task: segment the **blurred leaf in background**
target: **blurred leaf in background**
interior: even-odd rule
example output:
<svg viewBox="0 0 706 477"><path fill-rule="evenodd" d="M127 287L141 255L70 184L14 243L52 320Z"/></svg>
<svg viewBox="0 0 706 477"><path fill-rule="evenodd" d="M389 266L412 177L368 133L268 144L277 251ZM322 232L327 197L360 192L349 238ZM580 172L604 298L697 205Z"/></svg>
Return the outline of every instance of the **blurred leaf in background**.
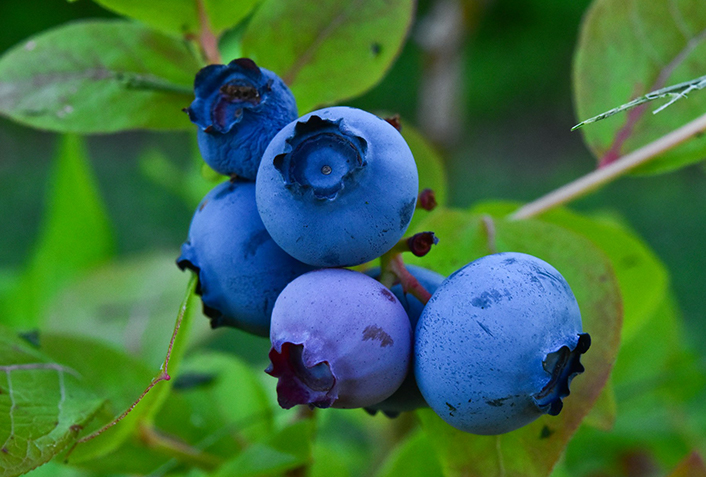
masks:
<svg viewBox="0 0 706 477"><path fill-rule="evenodd" d="M31 329L41 324L40 319L41 313L51 297L72 278L85 269L103 262L112 256L114 248L112 228L97 188L82 137L67 134L61 143L51 176L42 234L39 238L32 257L16 289L6 294L2 302L2 323L24 329Z"/></svg>

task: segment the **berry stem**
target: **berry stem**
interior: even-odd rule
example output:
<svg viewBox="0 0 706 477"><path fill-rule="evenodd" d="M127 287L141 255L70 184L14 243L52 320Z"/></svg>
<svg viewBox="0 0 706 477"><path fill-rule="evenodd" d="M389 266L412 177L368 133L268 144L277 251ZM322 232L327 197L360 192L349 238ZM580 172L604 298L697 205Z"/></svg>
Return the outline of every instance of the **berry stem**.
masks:
<svg viewBox="0 0 706 477"><path fill-rule="evenodd" d="M401 254L398 254L393 257L389 263L390 269L397 277L405 293L409 293L419 300L425 306L431 297L431 295L405 267Z"/></svg>
<svg viewBox="0 0 706 477"><path fill-rule="evenodd" d="M218 38L211 29L205 9L204 2L203 0L197 0L197 5L199 17L200 31L199 30L198 40L208 63L211 64L221 64L222 62L221 56L218 47Z"/></svg>
<svg viewBox="0 0 706 477"><path fill-rule="evenodd" d="M491 254L499 253L498 252L496 240L496 233L495 224L491 216L485 214L482 218L482 222L486 231L487 239L487 247Z"/></svg>
<svg viewBox="0 0 706 477"><path fill-rule="evenodd" d="M663 153L683 143L706 130L706 113L696 119L629 154L574 181L561 187L538 199L521 207L510 216L511 219L523 219L530 218L581 197L591 192L659 156Z"/></svg>
<svg viewBox="0 0 706 477"><path fill-rule="evenodd" d="M147 446L162 452L176 459L181 462L186 463L207 471L211 471L215 470L224 463L222 459L216 456L189 445L176 438L162 432L150 425L144 424L139 425L139 437Z"/></svg>
<svg viewBox="0 0 706 477"><path fill-rule="evenodd" d="M416 208L421 209L428 211L432 211L438 205L436 200L435 193L432 189L426 188L419 193Z"/></svg>
<svg viewBox="0 0 706 477"><path fill-rule="evenodd" d="M430 250L432 246L438 244L438 239L433 232L421 232L405 238L400 239L396 245L389 251L380 257L381 265L380 282L389 289L397 283L401 284L404 292L411 294L425 305L432 296L406 268L402 256L402 252L411 252L416 256L420 257L426 255Z"/></svg>

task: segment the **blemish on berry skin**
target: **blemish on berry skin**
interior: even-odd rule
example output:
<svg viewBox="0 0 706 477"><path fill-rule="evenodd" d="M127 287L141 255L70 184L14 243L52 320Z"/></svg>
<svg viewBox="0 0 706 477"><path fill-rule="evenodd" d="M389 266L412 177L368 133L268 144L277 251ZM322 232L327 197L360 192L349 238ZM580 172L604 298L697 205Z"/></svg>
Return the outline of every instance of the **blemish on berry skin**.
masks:
<svg viewBox="0 0 706 477"><path fill-rule="evenodd" d="M399 211L400 223L400 229L404 230L408 226L415 208L416 204L416 196L414 199L407 203L402 206Z"/></svg>
<svg viewBox="0 0 706 477"><path fill-rule="evenodd" d="M540 434L539 438L541 439L545 439L551 436L555 431L551 430L548 426L545 425L540 432Z"/></svg>
<svg viewBox="0 0 706 477"><path fill-rule="evenodd" d="M480 296L476 297L471 300L471 305L479 308L484 309L490 307L494 303L499 303L502 298L502 294L497 290L493 289L488 292L483 292Z"/></svg>
<svg viewBox="0 0 706 477"><path fill-rule="evenodd" d="M363 331L363 341L371 340L376 341L380 341L380 347L385 347L393 345L394 341L389 334L385 332L382 328L374 325L368 325Z"/></svg>
<svg viewBox="0 0 706 477"><path fill-rule="evenodd" d="M384 288L380 290L380 293L391 302L395 302L396 300L395 296L390 291L385 288Z"/></svg>
<svg viewBox="0 0 706 477"><path fill-rule="evenodd" d="M445 402L446 406L448 407L451 412L453 412L457 411L457 408L452 405L448 402Z"/></svg>
<svg viewBox="0 0 706 477"><path fill-rule="evenodd" d="M489 405L495 407L500 407L504 405L504 401L505 401L511 398L508 397L504 397L506 398L500 398L492 400L488 400L484 401Z"/></svg>
<svg viewBox="0 0 706 477"><path fill-rule="evenodd" d="M494 336L487 326L483 325L480 321L476 320L477 323L485 333L492 337Z"/></svg>
<svg viewBox="0 0 706 477"><path fill-rule="evenodd" d="M370 47L371 51L374 56L378 56L381 52L382 46L380 43L376 42L373 42Z"/></svg>

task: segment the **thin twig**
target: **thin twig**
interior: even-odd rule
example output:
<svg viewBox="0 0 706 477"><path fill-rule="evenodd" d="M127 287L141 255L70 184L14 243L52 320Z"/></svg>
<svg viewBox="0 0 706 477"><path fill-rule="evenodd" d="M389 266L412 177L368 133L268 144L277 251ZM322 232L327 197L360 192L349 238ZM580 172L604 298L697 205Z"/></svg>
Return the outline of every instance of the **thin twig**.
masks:
<svg viewBox="0 0 706 477"><path fill-rule="evenodd" d="M209 64L221 64L222 62L221 56L218 47L218 38L211 29L208 19L203 0L197 0L200 29L198 39L200 45Z"/></svg>
<svg viewBox="0 0 706 477"><path fill-rule="evenodd" d="M706 113L696 119L656 140L602 168L596 170L520 208L511 215L510 219L522 219L532 217L581 197L657 157L661 154L681 144L706 130Z"/></svg>
<svg viewBox="0 0 706 477"><path fill-rule="evenodd" d="M160 374L155 377L137 399L122 413L112 421L108 423L99 429L88 435L76 440L65 456L66 461L78 444L84 443L96 438L125 418L144 398L156 384L162 381L169 381L171 377L168 372L168 366L174 346L175 341L188 307L188 298L182 303L169 344L164 362L161 368ZM187 289L193 290L194 277L192 277Z"/></svg>
<svg viewBox="0 0 706 477"><path fill-rule="evenodd" d="M657 114L678 100L686 97L687 94L693 91L706 88L706 75L688 81L656 90L646 94L620 106L583 121L571 128L572 131L580 128L585 125L597 122L621 112L626 111L648 102L663 98L670 97L670 101L653 111L653 114Z"/></svg>

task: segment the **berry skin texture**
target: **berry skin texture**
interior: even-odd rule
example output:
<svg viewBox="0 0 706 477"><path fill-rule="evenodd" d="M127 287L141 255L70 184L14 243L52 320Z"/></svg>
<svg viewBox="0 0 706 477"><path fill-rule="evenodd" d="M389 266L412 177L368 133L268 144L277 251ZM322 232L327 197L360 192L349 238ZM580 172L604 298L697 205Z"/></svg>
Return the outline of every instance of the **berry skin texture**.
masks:
<svg viewBox="0 0 706 477"><path fill-rule="evenodd" d="M251 59L239 58L226 65L208 65L197 73L194 85L195 99L186 110L191 121L198 126L198 142L200 151L206 163L217 172L230 176L236 175L247 180L255 180L261 157L272 137L283 127L298 116L295 100L290 90L274 72L258 67Z"/></svg>
<svg viewBox="0 0 706 477"><path fill-rule="evenodd" d="M447 278L433 295L418 322L415 338L415 374L420 390L432 409L449 424L461 430L475 434L492 435L511 431L529 423L545 413L557 415L562 407L562 398L568 395L570 380L584 370L579 358L590 346L590 335L583 333L578 305L565 279L549 264L535 257L519 253L500 253L481 258L465 266Z"/></svg>
<svg viewBox="0 0 706 477"><path fill-rule="evenodd" d="M288 253L303 262L319 267L353 266L375 259L390 249L404 234L412 217L418 193L418 174L411 151L398 131L386 121L362 110L346 107L333 107L312 112L287 125L275 136L265 152L257 177L257 203L263 222L275 241Z"/></svg>
<svg viewBox="0 0 706 477"><path fill-rule="evenodd" d="M289 256L276 245L265 229L258 215L255 202L255 185L250 182L237 181L222 183L209 192L198 207L192 220L187 241L182 246L181 255L176 261L181 270L188 268L198 273L197 293L201 295L205 314L211 318L211 327L231 326L262 336L268 336L271 312L278 295L290 281L302 274L312 270L310 266L304 264Z"/></svg>
<svg viewBox="0 0 706 477"><path fill-rule="evenodd" d="M368 406L386 399L398 389L408 372L412 348L412 332L405 309L388 289L375 280L361 273L344 269L323 269L304 274L291 282L280 294L273 310L270 334L272 346L270 353L271 366L265 371L278 379L277 390L279 405L286 409L302 404L318 407L355 408Z"/></svg>

